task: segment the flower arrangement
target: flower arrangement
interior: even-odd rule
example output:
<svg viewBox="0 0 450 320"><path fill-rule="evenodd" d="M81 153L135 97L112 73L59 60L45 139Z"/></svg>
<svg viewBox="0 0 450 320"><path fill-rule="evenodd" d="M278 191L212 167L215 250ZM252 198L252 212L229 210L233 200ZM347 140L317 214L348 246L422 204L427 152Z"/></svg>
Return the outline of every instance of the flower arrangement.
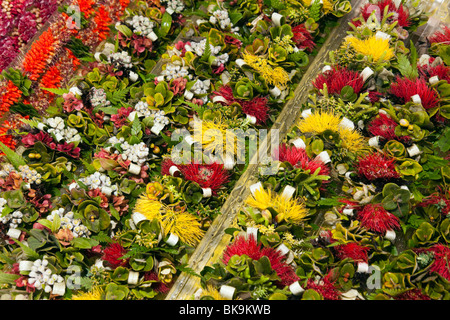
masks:
<svg viewBox="0 0 450 320"><path fill-rule="evenodd" d="M201 286L195 295L194 299L221 299L360 300L449 300L448 266L443 264L448 251L447 231L448 209L448 147L445 142L448 136L446 106L446 64L447 26L430 36L427 51L420 56L413 42L405 44L408 34L428 20L419 9L408 2L372 1L361 8L360 15L349 24L349 31L340 48L329 53L329 60L313 82L311 92L294 126L280 146L278 164L272 175L260 175L250 189L250 195L238 214L237 226L226 230L232 237L221 259L203 269ZM245 248L243 241L253 242L265 250L274 249L284 256L283 261L293 269L297 275L281 286L275 286L282 277L272 268L252 268L250 262L255 266L265 262L235 248ZM278 198L301 203L306 213L299 222L280 219L283 215L277 202Z"/></svg>
<svg viewBox="0 0 450 320"><path fill-rule="evenodd" d="M326 34L351 7L348 1L317 3L261 3L257 1L223 2L158 1L142 2L112 1L99 4L93 1L78 1L79 16L71 16L67 5L60 6L61 17L40 34L25 54L20 68L7 70L2 74L7 81L1 91L3 111L11 123L0 147L4 155L0 181L3 204L1 230L8 258L1 271L5 287L18 288L31 299L160 299L170 290L180 272L192 272L187 266L189 257L212 223L247 164L219 155L221 144L213 139L218 135L224 137L230 129L254 129L269 128L292 93L311 57L317 52ZM282 276L283 280L273 282L279 287L298 277L277 251L258 247L262 253L249 258L259 260L263 266L273 265L276 271L271 278ZM279 223L301 224L308 216L305 203L273 196ZM320 162L304 154L292 165L307 170L315 167L320 181L329 170ZM199 159L185 159L183 154L176 156L171 152L183 143L188 154L201 142L206 150ZM248 163L249 148L227 141L225 150L242 150ZM192 140L175 136L180 129L194 136ZM77 17L81 23L72 26ZM202 141L195 140L200 133Z"/></svg>

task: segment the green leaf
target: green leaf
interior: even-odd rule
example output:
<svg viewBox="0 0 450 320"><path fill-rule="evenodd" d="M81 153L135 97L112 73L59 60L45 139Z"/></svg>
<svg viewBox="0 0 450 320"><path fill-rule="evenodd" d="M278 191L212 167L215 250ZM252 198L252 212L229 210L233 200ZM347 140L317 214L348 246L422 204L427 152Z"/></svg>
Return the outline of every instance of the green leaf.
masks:
<svg viewBox="0 0 450 320"><path fill-rule="evenodd" d="M9 273L0 272L0 284L15 284L15 280L17 280L20 276L20 275Z"/></svg>
<svg viewBox="0 0 450 320"><path fill-rule="evenodd" d="M80 237L79 237L78 238L74 238L71 242L71 243L75 248L84 249L89 249L99 244L98 240L86 238Z"/></svg>
<svg viewBox="0 0 450 320"><path fill-rule="evenodd" d="M33 259L37 259L39 258L39 254L35 251L29 247L25 245L21 242L15 239L13 239L22 249L27 258Z"/></svg>
<svg viewBox="0 0 450 320"><path fill-rule="evenodd" d="M53 214L53 220L51 226L51 231L54 233L56 233L59 229L61 225L61 220L59 214L55 214L54 216Z"/></svg>
<svg viewBox="0 0 450 320"><path fill-rule="evenodd" d="M131 131L131 135L134 136L138 135L141 130L142 130L142 126L138 116L136 115L132 123Z"/></svg>
<svg viewBox="0 0 450 320"><path fill-rule="evenodd" d="M63 95L65 93L69 93L69 89L55 88L40 88L47 91L48 91L57 95Z"/></svg>
<svg viewBox="0 0 450 320"><path fill-rule="evenodd" d="M417 68L413 66L407 56L403 54L399 54L398 57L398 65L397 67L401 74L406 77L413 79L418 77L418 73Z"/></svg>
<svg viewBox="0 0 450 320"><path fill-rule="evenodd" d="M165 37L168 33L169 32L172 25L172 18L170 14L166 12L165 12L162 18L160 27L159 32L160 37Z"/></svg>
<svg viewBox="0 0 450 320"><path fill-rule="evenodd" d="M26 163L23 158L16 153L4 144L1 141L0 143L0 149L6 156L13 166L17 169L18 169L18 167L22 165L26 165Z"/></svg>

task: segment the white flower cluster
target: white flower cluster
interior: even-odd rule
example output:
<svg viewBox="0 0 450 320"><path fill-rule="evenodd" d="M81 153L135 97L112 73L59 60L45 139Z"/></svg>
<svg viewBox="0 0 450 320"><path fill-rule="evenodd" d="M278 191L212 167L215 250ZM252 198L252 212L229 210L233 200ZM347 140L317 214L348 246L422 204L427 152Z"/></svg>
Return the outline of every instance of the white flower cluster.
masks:
<svg viewBox="0 0 450 320"><path fill-rule="evenodd" d="M192 92L196 95L200 95L207 94L210 86L210 80L208 79L201 81L203 80L198 79L194 84L191 89Z"/></svg>
<svg viewBox="0 0 450 320"><path fill-rule="evenodd" d="M230 19L227 11L225 10L217 10L213 12L212 11L212 15L209 20L211 24L219 24L221 29L225 30L226 29L230 28L232 32L236 32L240 29L237 27L233 27L233 24Z"/></svg>
<svg viewBox="0 0 450 320"><path fill-rule="evenodd" d="M166 13L167 11L170 15L174 13L180 13L184 10L185 6L184 2L181 0L163 0L160 2L164 3L168 3L166 5Z"/></svg>
<svg viewBox="0 0 450 320"><path fill-rule="evenodd" d="M229 57L228 53L224 53L216 57L212 63L213 66L220 66L222 64L226 64L228 62L229 58Z"/></svg>
<svg viewBox="0 0 450 320"><path fill-rule="evenodd" d="M27 165L22 165L18 167L20 175L21 175L22 179L23 179L29 183L34 183L39 184L43 181L41 181L41 176L36 170L32 169ZM12 172L16 172L16 170L12 164L3 164L2 170L0 170L0 177L4 178L5 177L10 176L8 175Z"/></svg>
<svg viewBox="0 0 450 320"><path fill-rule="evenodd" d="M132 59L130 55L125 51L121 51L123 52L118 52L108 55L108 63L115 65L117 67L123 66L125 68L131 68L132 66L131 59Z"/></svg>
<svg viewBox="0 0 450 320"><path fill-rule="evenodd" d="M202 56L205 50L206 46L206 39L203 39L199 42L191 42L190 45L185 46L186 50L186 51L190 51L194 52L197 56ZM209 44L211 53L213 55L217 55L221 50L221 46L215 46L211 44Z"/></svg>
<svg viewBox="0 0 450 320"><path fill-rule="evenodd" d="M188 73L188 67L177 64L171 63L167 63L165 68L161 73L161 74L168 82L172 79L176 79L176 78L188 76L190 78L193 76Z"/></svg>
<svg viewBox="0 0 450 320"><path fill-rule="evenodd" d="M97 171L97 172L94 173L84 178L81 178L80 181L84 184L90 189L100 189L102 193L103 193L109 196L110 195L114 192L114 194L117 194L118 190L118 186L114 184L111 183L111 180L109 176L105 174L101 173Z"/></svg>
<svg viewBox="0 0 450 320"><path fill-rule="evenodd" d="M148 17L136 15L126 21L133 29L132 31L137 34L140 35L144 36L154 41L158 38L154 32L153 29L155 27L155 23L151 21Z"/></svg>
<svg viewBox="0 0 450 320"><path fill-rule="evenodd" d="M19 171L20 171L21 177L29 183L34 183L39 184L43 181L41 181L41 176L36 170L32 169L27 165L22 165L18 167Z"/></svg>
<svg viewBox="0 0 450 320"><path fill-rule="evenodd" d="M88 237L92 234L84 224L83 226L81 219L74 219L74 214L71 210L64 215L64 208L60 208L55 210L54 210L48 215L47 220L54 222L53 221L57 214L60 218L61 223L60 228L62 229L66 229L70 230L75 238L80 237Z"/></svg>
<svg viewBox="0 0 450 320"><path fill-rule="evenodd" d="M121 147L123 151L121 155L122 159L125 160L129 160L134 163L135 163L140 166L141 166L148 160L149 150L148 146L143 142L136 144L131 145L126 141L121 144Z"/></svg>
<svg viewBox="0 0 450 320"><path fill-rule="evenodd" d="M28 283L32 284L35 288L39 290L44 289L45 292L50 293L54 284L63 282L64 278L57 274L53 274L52 270L48 266L48 260L44 259L39 259L35 260L28 276L29 276Z"/></svg>
<svg viewBox="0 0 450 320"><path fill-rule="evenodd" d="M154 118L154 123L158 123L163 125L165 126L169 124L170 123L170 119L166 116L164 111L162 110L151 110L153 111L152 114Z"/></svg>
<svg viewBox="0 0 450 320"><path fill-rule="evenodd" d="M22 222L23 214L21 211L17 210L2 217L0 217L0 222L6 225L7 224L9 224L9 227L13 228L17 228L20 223Z"/></svg>
<svg viewBox="0 0 450 320"><path fill-rule="evenodd" d="M135 110L138 117L143 117L145 118L151 116L152 113L147 102L143 101L139 101L134 107L134 111Z"/></svg>
<svg viewBox="0 0 450 320"><path fill-rule="evenodd" d="M65 140L67 143L80 141L81 137L76 129L71 127L65 127L64 120L60 117L56 117L52 118L48 118L43 121L50 127L47 132L54 135L57 141Z"/></svg>
<svg viewBox="0 0 450 320"><path fill-rule="evenodd" d="M106 93L104 89L102 88L98 88L92 87L89 94L89 99L93 107L101 106L105 107L110 105L112 103L111 102L107 100Z"/></svg>

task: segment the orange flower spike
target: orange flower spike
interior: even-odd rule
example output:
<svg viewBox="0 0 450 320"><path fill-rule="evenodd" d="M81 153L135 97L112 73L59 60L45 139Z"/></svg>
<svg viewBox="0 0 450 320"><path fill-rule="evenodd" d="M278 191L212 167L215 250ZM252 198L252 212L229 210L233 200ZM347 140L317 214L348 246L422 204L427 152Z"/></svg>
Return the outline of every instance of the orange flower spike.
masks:
<svg viewBox="0 0 450 320"><path fill-rule="evenodd" d="M94 18L94 21L96 25L94 32L98 34L98 39L102 41L105 40L110 31L108 26L112 21L106 8L102 4L98 9L97 13Z"/></svg>
<svg viewBox="0 0 450 320"><path fill-rule="evenodd" d="M23 63L23 67L26 72L30 73L29 77L31 81L32 80L37 80L45 68L47 63L49 63L51 59L54 52L55 39L51 29L45 31L33 45L25 56Z"/></svg>
<svg viewBox="0 0 450 320"><path fill-rule="evenodd" d="M18 102L22 95L22 91L11 81L9 80L6 87L6 90L2 97L0 97L0 112L3 113L8 112L10 107L11 106L15 103Z"/></svg>

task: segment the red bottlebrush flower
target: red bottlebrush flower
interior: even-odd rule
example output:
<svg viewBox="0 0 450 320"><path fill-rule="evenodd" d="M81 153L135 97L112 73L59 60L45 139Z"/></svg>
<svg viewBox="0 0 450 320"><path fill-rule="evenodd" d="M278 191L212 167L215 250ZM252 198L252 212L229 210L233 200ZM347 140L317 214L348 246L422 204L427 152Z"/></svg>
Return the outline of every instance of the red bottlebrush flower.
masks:
<svg viewBox="0 0 450 320"><path fill-rule="evenodd" d="M357 95L361 90L364 85L364 81L362 77L357 71L349 70L344 67L336 66L331 68L332 69L318 75L316 79L313 82L313 86L318 90L323 89L324 84L326 84L328 93L331 94L335 94L339 95L342 89L346 86L351 86Z"/></svg>
<svg viewBox="0 0 450 320"><path fill-rule="evenodd" d="M450 43L450 27L444 25L442 31L436 31L433 35L429 37L429 42L432 44L436 43L441 44L446 44Z"/></svg>
<svg viewBox="0 0 450 320"><path fill-rule="evenodd" d="M319 175L329 175L330 171L328 167L319 159L310 159L304 149L298 148L294 146L289 146L285 144L281 144L278 150L278 160L282 162L286 161L296 168L301 168L305 170L310 170L310 173L314 173L318 169L320 168ZM328 182L327 180L323 182Z"/></svg>
<svg viewBox="0 0 450 320"><path fill-rule="evenodd" d="M398 22L398 26L405 28L411 25L411 22L409 18L409 14L408 9L401 4L397 7L393 1L394 0L382 0L375 4L371 3L366 4L362 9L361 13L365 21L369 18L373 11L376 11L376 15L379 22L384 18L384 10L387 5L389 8L387 13L394 13L389 19L388 17L388 22L392 23L396 21Z"/></svg>
<svg viewBox="0 0 450 320"><path fill-rule="evenodd" d="M165 158L161 163L161 174L164 175L171 175L170 168L174 166L178 168L181 166L176 164L169 158Z"/></svg>
<svg viewBox="0 0 450 320"><path fill-rule="evenodd" d="M397 76L396 80L391 86L389 93L398 98L399 98L402 103L406 103L411 101L411 97L417 94L420 98L422 104L425 109L430 109L437 106L439 102L439 100L437 92L428 86L426 82L423 78L414 79L404 78Z"/></svg>
<svg viewBox="0 0 450 320"><path fill-rule="evenodd" d="M242 108L242 112L247 115L254 116L256 119L256 124L263 124L267 121L268 117L269 106L267 104L268 100L264 97L256 97L249 101L241 101Z"/></svg>
<svg viewBox="0 0 450 320"><path fill-rule="evenodd" d="M412 139L408 136L404 136L400 137L395 134L395 129L398 125L396 121L389 117L388 115L380 113L369 123L367 128L370 133L374 136L380 136L388 141L391 140L396 140L402 142L407 142Z"/></svg>
<svg viewBox="0 0 450 320"><path fill-rule="evenodd" d="M232 244L228 245L224 252L222 259L222 262L227 265L231 257L235 255L240 256L244 254L254 260L258 260L265 256L269 259L272 268L280 278L280 285L285 286L291 284L299 279L292 267L284 261L283 255L278 251L270 247L266 247L262 248L262 244L258 244L254 236L250 235L247 240L244 236L237 236Z"/></svg>
<svg viewBox="0 0 450 320"><path fill-rule="evenodd" d="M187 180L196 182L203 188L210 188L213 194L216 194L219 188L228 181L228 176L227 172L222 164L216 162L211 164L199 164L193 163L184 165L180 167L180 171Z"/></svg>
<svg viewBox="0 0 450 320"><path fill-rule="evenodd" d="M234 97L232 88L229 86L223 86L217 91L213 92L212 98L217 97L223 97L226 101L220 101L218 102L224 105L230 105L234 103L239 103L242 107L242 112L248 115L253 116L257 119L256 124L263 124L267 121L269 108L267 104L268 100L264 97L256 97L249 101L242 100Z"/></svg>
<svg viewBox="0 0 450 320"><path fill-rule="evenodd" d="M367 263L368 261L368 251L371 249L368 247L360 246L359 244L352 242L351 243L345 244L340 245L333 247L336 253L336 256L341 260L345 259L346 258L350 258L356 262L363 262Z"/></svg>
<svg viewBox="0 0 450 320"><path fill-rule="evenodd" d="M429 62L428 64L418 65L418 69L420 76L424 78L428 81L431 77L437 76L440 80L444 80L448 82L450 82L450 67L444 64L442 64L432 65L436 58L430 57Z"/></svg>
<svg viewBox="0 0 450 320"><path fill-rule="evenodd" d="M128 119L129 114L133 111L133 107L129 107L127 108L123 107L119 109L118 108L118 113L116 114L111 115L111 120L116 128L120 128L124 125L128 123L129 120Z"/></svg>
<svg viewBox="0 0 450 320"><path fill-rule="evenodd" d="M126 267L128 263L128 259L121 259L121 257L125 255L127 251L123 246L116 242L109 244L103 251L102 259L108 262L111 268L115 269L120 266Z"/></svg>
<svg viewBox="0 0 450 320"><path fill-rule="evenodd" d="M376 233L385 234L387 231L401 228L400 227L400 223L398 217L385 210L381 204L366 204L362 210L357 213L357 218L361 223L362 226Z"/></svg>
<svg viewBox="0 0 450 320"><path fill-rule="evenodd" d="M444 194L441 193L443 192L437 192L423 199L421 203L417 204L417 206L421 207L438 206L443 216L447 216L450 212L450 199L447 199Z"/></svg>
<svg viewBox="0 0 450 320"><path fill-rule="evenodd" d="M360 177L364 177L370 181L378 179L386 179L386 180L399 178L400 174L396 170L395 163L395 159L390 159L381 153L378 152L366 155L359 158L356 165L357 171Z"/></svg>
<svg viewBox="0 0 450 320"><path fill-rule="evenodd" d="M314 281L316 280L310 278L307 282L306 289L310 289L314 290L322 295L325 300L339 300L340 293L335 286L335 281L331 280L332 273L331 272L318 281Z"/></svg>
<svg viewBox="0 0 450 320"><path fill-rule="evenodd" d="M436 244L427 250L434 253L434 260L430 267L430 272L435 272L442 276L448 281L450 281L450 263L449 265L450 257L450 248L442 244Z"/></svg>
<svg viewBox="0 0 450 320"><path fill-rule="evenodd" d="M313 38L303 23L292 28L293 35L292 40L296 45L299 49L305 50L309 52L312 52L315 47L315 42L314 44Z"/></svg>
<svg viewBox="0 0 450 320"><path fill-rule="evenodd" d="M368 91L368 97L371 103L373 103L378 102L383 95L384 94L377 91Z"/></svg>
<svg viewBox="0 0 450 320"><path fill-rule="evenodd" d="M144 280L147 281L157 281L152 283L152 288L157 292L165 294L165 293L169 292L170 289L171 288L162 282L160 280L156 272L155 271L151 271L149 272L145 272L144 275Z"/></svg>

